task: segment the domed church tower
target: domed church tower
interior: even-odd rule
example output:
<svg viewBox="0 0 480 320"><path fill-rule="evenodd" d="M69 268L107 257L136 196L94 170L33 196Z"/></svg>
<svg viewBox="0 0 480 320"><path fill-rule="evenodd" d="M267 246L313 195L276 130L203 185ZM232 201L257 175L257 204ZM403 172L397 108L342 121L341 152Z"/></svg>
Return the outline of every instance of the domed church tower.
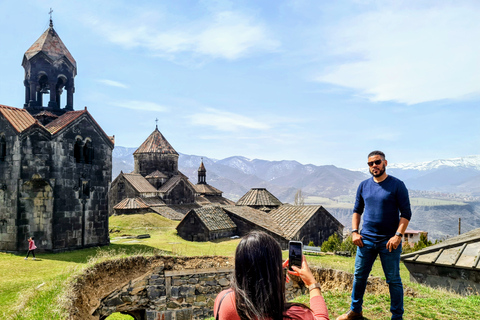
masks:
<svg viewBox="0 0 480 320"><path fill-rule="evenodd" d="M51 18L49 27L24 54L22 65L25 70L25 102L24 107L30 114L34 115L42 111L48 111L58 116L63 115L65 112L73 110L74 79L77 73L76 61L70 53L56 32L53 27L52 19ZM66 102L62 102L61 96L64 91L66 91ZM44 101L43 94L47 94L47 101ZM65 103L64 108L61 108L63 103Z"/></svg>
<svg viewBox="0 0 480 320"><path fill-rule="evenodd" d="M142 175L144 177L158 170L160 172L164 174L169 178L179 174L178 169L178 161L179 155L175 150L160 132L157 125L155 130L133 154L134 158L134 173Z"/></svg>

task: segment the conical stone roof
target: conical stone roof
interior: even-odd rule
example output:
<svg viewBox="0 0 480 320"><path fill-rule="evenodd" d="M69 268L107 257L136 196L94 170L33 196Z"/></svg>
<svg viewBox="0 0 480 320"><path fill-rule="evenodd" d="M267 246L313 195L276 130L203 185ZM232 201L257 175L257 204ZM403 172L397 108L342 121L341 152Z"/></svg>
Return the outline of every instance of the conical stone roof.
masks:
<svg viewBox="0 0 480 320"><path fill-rule="evenodd" d="M175 150L160 132L157 127L154 131L142 144L133 154L150 153L170 154L179 155Z"/></svg>
<svg viewBox="0 0 480 320"><path fill-rule="evenodd" d="M54 61L58 60L64 57L76 68L76 62L75 60L58 35L54 29L52 24L33 44L29 49L25 52L24 59L29 60L31 59L41 51Z"/></svg>
<svg viewBox="0 0 480 320"><path fill-rule="evenodd" d="M243 196L237 201L236 205L239 206L279 206L283 204L272 194L268 190L264 188L252 188Z"/></svg>

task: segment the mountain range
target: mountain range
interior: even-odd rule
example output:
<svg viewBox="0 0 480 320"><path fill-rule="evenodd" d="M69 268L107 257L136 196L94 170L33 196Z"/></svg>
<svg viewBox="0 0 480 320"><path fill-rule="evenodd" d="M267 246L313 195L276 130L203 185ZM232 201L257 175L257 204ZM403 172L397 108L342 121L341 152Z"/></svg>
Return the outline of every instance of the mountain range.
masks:
<svg viewBox="0 0 480 320"><path fill-rule="evenodd" d="M224 192L225 196L235 201L253 187L265 187L275 195L283 202L292 202L297 191L301 189L304 196L315 196L329 198L354 195L359 182L369 177L368 170L349 170L330 165L317 166L310 164L305 165L293 160L270 161L257 159L250 159L240 156L233 156L221 160L193 155L179 154L179 169L195 184L197 180L197 170L202 160L207 170L207 182ZM388 173L404 181L409 190L466 195L476 197L480 196L480 155L418 163L400 164L389 164L387 168ZM113 178L121 172L132 172L134 167L133 152L137 149L116 146L113 152Z"/></svg>

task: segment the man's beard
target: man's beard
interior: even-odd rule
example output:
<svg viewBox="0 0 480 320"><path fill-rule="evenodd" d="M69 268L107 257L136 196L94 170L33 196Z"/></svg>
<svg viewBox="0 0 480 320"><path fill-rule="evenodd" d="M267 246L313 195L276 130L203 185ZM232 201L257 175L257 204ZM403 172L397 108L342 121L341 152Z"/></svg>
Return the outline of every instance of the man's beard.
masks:
<svg viewBox="0 0 480 320"><path fill-rule="evenodd" d="M379 168L379 172L376 174L375 175L372 171L372 170L373 169L369 170L372 176L376 178L382 176L385 172L385 166L383 166L380 170Z"/></svg>

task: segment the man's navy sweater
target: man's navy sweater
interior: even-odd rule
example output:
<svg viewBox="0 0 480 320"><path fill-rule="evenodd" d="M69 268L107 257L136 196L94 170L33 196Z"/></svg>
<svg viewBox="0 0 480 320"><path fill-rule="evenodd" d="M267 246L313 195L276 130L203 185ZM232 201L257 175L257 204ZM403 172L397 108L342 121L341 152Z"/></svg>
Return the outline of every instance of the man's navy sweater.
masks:
<svg viewBox="0 0 480 320"><path fill-rule="evenodd" d="M403 182L395 177L389 175L384 181L377 183L371 178L360 183L357 192L354 212L363 216L363 225L361 234L365 239L376 242L387 240L393 236L398 228L400 217L410 220L411 216L411 211L408 192Z"/></svg>

